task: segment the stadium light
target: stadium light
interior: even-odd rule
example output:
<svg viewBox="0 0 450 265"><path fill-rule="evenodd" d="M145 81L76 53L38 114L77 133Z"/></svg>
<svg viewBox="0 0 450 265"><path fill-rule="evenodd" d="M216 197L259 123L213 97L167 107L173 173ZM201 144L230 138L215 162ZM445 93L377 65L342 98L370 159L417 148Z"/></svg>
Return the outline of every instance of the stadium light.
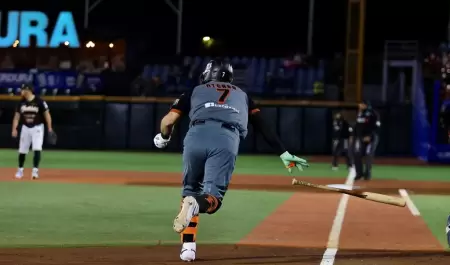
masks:
<svg viewBox="0 0 450 265"><path fill-rule="evenodd" d="M208 36L206 36L202 38L202 42L203 44L206 48L210 48L214 43L214 39Z"/></svg>
<svg viewBox="0 0 450 265"><path fill-rule="evenodd" d="M91 41L90 41L86 44L86 48L91 48L95 47L95 43Z"/></svg>
<svg viewBox="0 0 450 265"><path fill-rule="evenodd" d="M113 42L112 44L111 42L109 45L109 48L113 48L114 46Z"/></svg>

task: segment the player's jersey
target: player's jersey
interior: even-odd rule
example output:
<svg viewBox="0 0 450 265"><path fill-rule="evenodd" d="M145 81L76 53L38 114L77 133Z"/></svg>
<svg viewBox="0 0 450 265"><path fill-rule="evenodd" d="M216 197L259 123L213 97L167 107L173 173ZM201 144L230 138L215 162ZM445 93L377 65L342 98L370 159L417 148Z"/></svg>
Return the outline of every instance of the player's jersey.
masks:
<svg viewBox="0 0 450 265"><path fill-rule="evenodd" d="M381 124L379 120L378 115L374 110L370 109L368 109L358 112L358 113L355 126L354 131L356 137L361 137L370 136L374 133L376 133L379 128Z"/></svg>
<svg viewBox="0 0 450 265"><path fill-rule="evenodd" d="M182 96L175 101L170 110L185 113L189 113L189 117L192 122L198 120L213 120L226 123L232 125L237 128L241 136L245 138L248 132L248 122L249 114L259 111L255 106L254 102L249 98L247 94L238 87L228 83L218 82L213 81L197 86L191 91L182 95Z"/></svg>
<svg viewBox="0 0 450 265"><path fill-rule="evenodd" d="M48 110L48 106L46 102L37 96L36 96L30 101L25 100L27 99L22 99L15 110L20 114L20 122L24 125L30 128L43 123L44 119L44 112Z"/></svg>

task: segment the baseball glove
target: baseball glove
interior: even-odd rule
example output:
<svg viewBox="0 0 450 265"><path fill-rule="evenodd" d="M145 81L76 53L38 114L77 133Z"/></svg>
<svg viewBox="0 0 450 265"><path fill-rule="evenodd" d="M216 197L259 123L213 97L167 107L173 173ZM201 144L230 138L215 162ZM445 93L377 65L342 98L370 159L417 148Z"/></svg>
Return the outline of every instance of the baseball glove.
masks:
<svg viewBox="0 0 450 265"><path fill-rule="evenodd" d="M52 145L55 145L57 141L57 135L56 133L52 131L53 132L50 132L48 133L47 142Z"/></svg>

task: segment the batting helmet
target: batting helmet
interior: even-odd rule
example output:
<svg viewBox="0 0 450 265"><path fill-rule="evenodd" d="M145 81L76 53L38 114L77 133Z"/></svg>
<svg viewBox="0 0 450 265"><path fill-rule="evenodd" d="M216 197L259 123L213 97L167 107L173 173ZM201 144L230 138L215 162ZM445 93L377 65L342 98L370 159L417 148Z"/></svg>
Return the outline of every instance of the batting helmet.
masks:
<svg viewBox="0 0 450 265"><path fill-rule="evenodd" d="M230 63L228 63L224 62L219 59L215 59L217 60L212 60L206 65L205 69L201 75L200 78L201 83L205 83L211 81L227 82L230 83L233 81L233 68Z"/></svg>

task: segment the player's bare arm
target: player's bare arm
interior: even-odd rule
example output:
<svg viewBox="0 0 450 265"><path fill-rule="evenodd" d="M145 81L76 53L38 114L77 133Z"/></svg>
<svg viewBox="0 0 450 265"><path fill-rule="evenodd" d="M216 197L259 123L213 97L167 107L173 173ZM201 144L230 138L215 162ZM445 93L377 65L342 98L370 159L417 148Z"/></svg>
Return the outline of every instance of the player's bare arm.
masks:
<svg viewBox="0 0 450 265"><path fill-rule="evenodd" d="M52 118L49 110L48 109L42 114L44 114L44 118L49 132L53 132L52 122Z"/></svg>
<svg viewBox="0 0 450 265"><path fill-rule="evenodd" d="M16 111L13 118L12 127L12 137L16 138L18 135L18 130L17 130L20 118L20 113Z"/></svg>
<svg viewBox="0 0 450 265"><path fill-rule="evenodd" d="M172 133L174 127L177 123L179 120L181 116L178 112L172 111L169 112L169 113L164 116L161 122L160 128L161 132L161 136L165 139L169 139Z"/></svg>
<svg viewBox="0 0 450 265"><path fill-rule="evenodd" d="M155 136L154 141L155 146L159 148L165 148L169 144L174 127L180 119L184 113L189 113L190 107L190 99L191 93L186 93L188 94L183 93L172 105L169 111L163 118L160 125L160 133Z"/></svg>

